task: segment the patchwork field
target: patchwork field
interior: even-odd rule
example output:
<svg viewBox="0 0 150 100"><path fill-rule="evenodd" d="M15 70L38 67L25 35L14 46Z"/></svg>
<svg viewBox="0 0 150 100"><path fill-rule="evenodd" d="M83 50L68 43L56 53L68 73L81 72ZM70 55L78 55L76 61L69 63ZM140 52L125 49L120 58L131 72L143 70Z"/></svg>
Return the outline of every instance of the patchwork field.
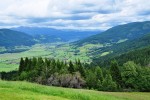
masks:
<svg viewBox="0 0 150 100"><path fill-rule="evenodd" d="M150 93L130 92L101 92L92 90L76 89L64 88L60 87L44 86L36 84L25 82L23 82L3 81L0 80L0 99L3 100L23 100L29 100L27 99L34 100L149 100L150 96Z"/></svg>
<svg viewBox="0 0 150 100"><path fill-rule="evenodd" d="M77 49L71 45L67 43L52 43L50 44L37 44L31 47L28 47L29 50L21 52L15 53L8 53L0 54L0 73L1 71L5 71L7 72L12 70L16 70L17 69L19 65L19 61L21 57L42 57L53 58L62 60L67 61L71 60L74 61L75 59L79 59L83 62L91 62L90 56L88 54L89 51L94 48L101 47L103 46L100 43L99 45L89 44L83 46ZM3 47L2 49L4 49Z"/></svg>

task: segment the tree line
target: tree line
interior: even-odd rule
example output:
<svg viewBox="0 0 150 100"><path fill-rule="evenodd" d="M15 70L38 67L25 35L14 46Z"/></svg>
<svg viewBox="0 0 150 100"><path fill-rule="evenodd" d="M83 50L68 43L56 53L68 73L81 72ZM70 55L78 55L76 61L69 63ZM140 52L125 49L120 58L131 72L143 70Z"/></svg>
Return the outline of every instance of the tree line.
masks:
<svg viewBox="0 0 150 100"><path fill-rule="evenodd" d="M1 78L5 80L25 80L30 82L34 82L45 85L56 86L66 87L73 88L84 88L93 89L101 91L150 91L150 67L142 67L132 61L128 61L121 66L119 66L117 61L116 60L112 60L110 64L110 67L102 67L84 63L81 63L79 59L74 61L74 62L71 61L67 62L54 59L43 58L39 57L40 58L34 58L36 57L31 58L25 57L27 58L21 58L19 67L18 71L14 71L6 73L7 72L1 72Z"/></svg>

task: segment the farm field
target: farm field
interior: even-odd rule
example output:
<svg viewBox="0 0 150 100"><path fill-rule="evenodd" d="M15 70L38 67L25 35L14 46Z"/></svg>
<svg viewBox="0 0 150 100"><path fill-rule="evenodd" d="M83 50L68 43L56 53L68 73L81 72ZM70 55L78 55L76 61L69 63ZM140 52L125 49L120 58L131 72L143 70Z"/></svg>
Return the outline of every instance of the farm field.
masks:
<svg viewBox="0 0 150 100"><path fill-rule="evenodd" d="M17 53L8 53L0 54L0 72L4 71L7 72L12 70L16 70L18 68L20 59L22 57L31 57L29 58L36 57L42 57L59 59L61 60L68 61L70 60L75 61L75 59L79 59L83 62L84 62L88 63L92 61L91 60L90 55L89 57L88 52L93 48L102 47L102 46L100 43L99 45L89 44L83 46L77 49L71 45L67 43L63 43L59 42L59 43L40 44L33 45L32 47L28 48L29 50Z"/></svg>
<svg viewBox="0 0 150 100"><path fill-rule="evenodd" d="M0 96L1 100L21 100L19 99L25 100L29 99L36 100L149 100L150 96L150 93L134 92L101 92L92 90L78 89L74 89L58 87L49 86L45 86L37 84L25 82L13 81L1 81L0 79Z"/></svg>

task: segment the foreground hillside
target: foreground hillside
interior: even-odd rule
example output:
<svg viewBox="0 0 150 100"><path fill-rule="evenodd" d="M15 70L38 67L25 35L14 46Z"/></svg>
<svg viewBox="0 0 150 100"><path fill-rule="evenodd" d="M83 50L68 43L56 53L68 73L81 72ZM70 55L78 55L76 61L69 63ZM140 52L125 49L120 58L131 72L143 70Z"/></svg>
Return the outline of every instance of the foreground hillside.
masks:
<svg viewBox="0 0 150 100"><path fill-rule="evenodd" d="M149 100L150 96L150 93L146 93L134 92L130 93L126 92L101 92L90 90L76 89L62 88L58 87L44 86L36 84L24 82L13 82L1 81L0 79L0 96L1 100L21 100L19 99L25 100L29 99L36 100L72 100Z"/></svg>

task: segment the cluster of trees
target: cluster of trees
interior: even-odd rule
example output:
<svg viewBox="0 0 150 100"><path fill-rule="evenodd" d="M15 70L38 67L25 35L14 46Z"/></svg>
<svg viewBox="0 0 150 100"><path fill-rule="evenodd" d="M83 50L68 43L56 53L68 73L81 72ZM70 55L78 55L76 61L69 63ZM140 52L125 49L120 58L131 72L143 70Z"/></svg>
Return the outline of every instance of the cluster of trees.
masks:
<svg viewBox="0 0 150 100"><path fill-rule="evenodd" d="M49 59L46 58L44 59L40 57L38 58L32 57L34 58L30 59L26 57L25 59L21 58L19 67L18 72L11 72L7 73L3 72L1 74L2 79L15 80L24 80L32 82L34 82L46 85L60 86L65 87L77 88L81 88L85 86L85 82L83 78L84 76L85 78L85 71L81 62L79 61L81 60L75 60L77 61L73 63L72 61L68 62L60 61L61 60ZM11 77L12 76L14 77Z"/></svg>
<svg viewBox="0 0 150 100"><path fill-rule="evenodd" d="M140 67L142 66L136 64L132 61L129 61L125 63L121 66L119 66L116 60L111 61L110 67L109 68L89 65L90 64L81 63L79 59L74 62L71 61L67 62L61 61L53 59L48 59L46 58L44 59L40 57L38 58L31 58L33 59L25 58L26 59L21 58L20 63L19 69L17 72L5 73L6 72L1 73L1 77L2 79L15 80L24 80L32 82L36 82L40 84L58 86L76 88L85 88L94 89L102 91L150 91L150 67Z"/></svg>

